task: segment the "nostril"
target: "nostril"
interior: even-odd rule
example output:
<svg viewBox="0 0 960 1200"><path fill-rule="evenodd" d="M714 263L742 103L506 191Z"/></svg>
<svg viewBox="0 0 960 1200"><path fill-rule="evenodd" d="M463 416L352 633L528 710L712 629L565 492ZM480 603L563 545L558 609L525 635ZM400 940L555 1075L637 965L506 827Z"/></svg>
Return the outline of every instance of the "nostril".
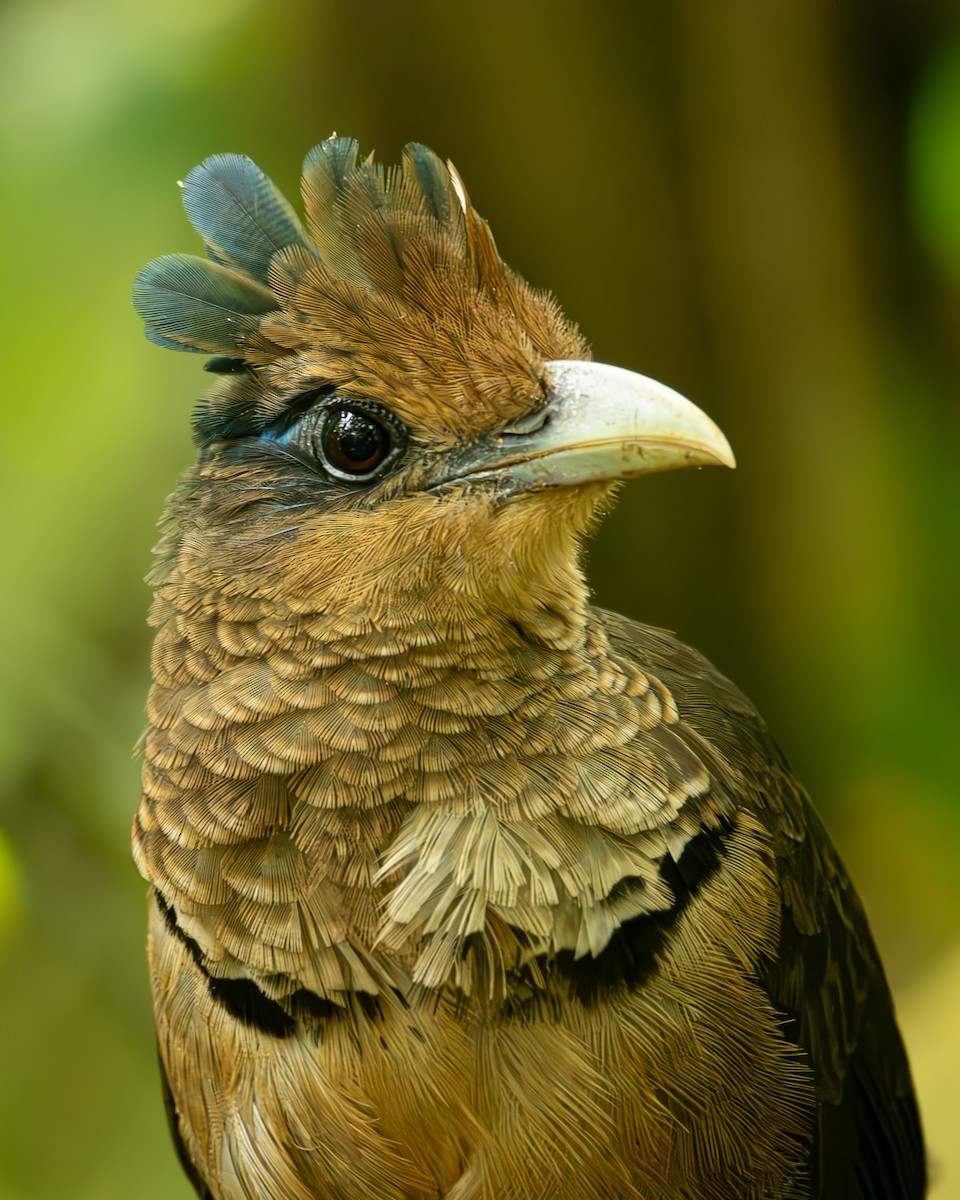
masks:
<svg viewBox="0 0 960 1200"><path fill-rule="evenodd" d="M548 422L550 415L550 405L545 405L539 409L520 417L501 429L500 437L524 436L541 430Z"/></svg>

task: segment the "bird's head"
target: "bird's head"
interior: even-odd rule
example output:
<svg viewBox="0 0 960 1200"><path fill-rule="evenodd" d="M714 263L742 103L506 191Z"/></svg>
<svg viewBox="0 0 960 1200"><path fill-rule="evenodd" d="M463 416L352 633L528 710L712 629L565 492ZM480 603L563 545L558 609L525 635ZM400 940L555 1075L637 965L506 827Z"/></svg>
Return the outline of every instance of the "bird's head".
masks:
<svg viewBox="0 0 960 1200"><path fill-rule="evenodd" d="M472 207L455 169L419 144L406 147L401 168L385 170L371 158L358 163L356 142L334 136L310 151L303 167L304 222L249 158L214 156L192 171L182 186L187 215L204 240L207 258L173 254L153 261L138 276L133 299L151 339L164 346L212 355L207 367L221 378L195 414L199 460L174 497L166 557L203 592L255 598L289 612L355 612L373 623L399 611L408 622L431 618L439 606L444 620L476 629L499 618L545 630L585 603L577 559L578 539L619 478L689 465L734 464L728 443L714 424L689 402L653 380L591 361L585 341L551 296L533 289L502 262L488 227Z"/></svg>

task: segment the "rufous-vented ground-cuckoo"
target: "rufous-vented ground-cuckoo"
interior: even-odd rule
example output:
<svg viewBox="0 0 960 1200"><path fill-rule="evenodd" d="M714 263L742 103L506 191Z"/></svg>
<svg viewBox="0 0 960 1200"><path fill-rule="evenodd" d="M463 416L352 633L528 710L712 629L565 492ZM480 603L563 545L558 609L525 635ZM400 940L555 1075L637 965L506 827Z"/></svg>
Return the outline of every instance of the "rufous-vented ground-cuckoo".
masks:
<svg viewBox="0 0 960 1200"><path fill-rule="evenodd" d="M151 886L149 956L162 1068L176 1142L199 1196L225 1200L802 1200L919 1200L925 1168L915 1100L886 982L858 898L807 799L752 705L701 656L665 633L591 607L579 560L580 540L619 479L689 465L734 464L726 438L695 406L651 379L590 361L585 341L552 300L506 268L454 169L417 144L389 171L335 136L307 155L303 178L304 222L250 159L215 155L187 175L182 197L208 256L167 255L140 272L134 301L155 343L209 355L216 382L194 417L199 456L169 502L154 575L154 648L142 802L133 828L136 863Z"/></svg>

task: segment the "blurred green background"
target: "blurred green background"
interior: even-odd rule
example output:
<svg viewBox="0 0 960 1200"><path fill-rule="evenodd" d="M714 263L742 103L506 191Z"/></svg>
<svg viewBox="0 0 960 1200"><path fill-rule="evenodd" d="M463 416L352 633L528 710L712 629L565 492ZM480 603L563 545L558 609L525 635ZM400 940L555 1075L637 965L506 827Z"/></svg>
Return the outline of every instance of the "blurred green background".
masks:
<svg viewBox="0 0 960 1200"><path fill-rule="evenodd" d="M414 138L453 158L511 265L556 293L592 340L596 357L660 377L715 416L738 452L739 471L657 476L629 487L592 547L589 566L599 602L672 629L708 653L759 704L827 818L865 898L898 995L932 1145L938 1197L960 1197L956 1079L960 1073L960 799L957 786L960 697L960 11L956 0L681 0L359 4L344 0L167 0L162 6L107 0L7 0L0 12L0 270L2 274L2 612L0 642L0 1200L185 1198L190 1194L168 1147L154 1062L143 948L144 888L128 859L128 828L139 790L134 758L147 682L146 573L157 514L178 473L191 459L187 415L205 383L200 359L149 346L129 305L130 282L142 263L163 252L200 249L181 212L175 181L212 151L246 151L294 196L303 153L335 128L391 161Z"/></svg>

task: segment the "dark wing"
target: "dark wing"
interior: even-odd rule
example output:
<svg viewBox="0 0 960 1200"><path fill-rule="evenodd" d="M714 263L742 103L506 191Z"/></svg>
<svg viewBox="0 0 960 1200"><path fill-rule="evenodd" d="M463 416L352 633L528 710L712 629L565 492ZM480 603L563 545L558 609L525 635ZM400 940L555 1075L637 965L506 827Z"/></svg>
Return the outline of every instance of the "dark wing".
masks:
<svg viewBox="0 0 960 1200"><path fill-rule="evenodd" d="M670 634L634 623L614 614L603 614L615 651L655 674L673 691L683 723L709 742L731 773L725 782L736 790L739 805L755 814L772 833L783 906L781 940L777 959L761 969L760 980L775 1007L787 1017L786 1034L807 1053L815 1074L819 1109L812 1172L816 1200L920 1200L925 1193L925 1165L920 1124L905 1053L895 1019L890 993L864 911L832 843L769 732L746 698L703 657L675 640Z"/></svg>

